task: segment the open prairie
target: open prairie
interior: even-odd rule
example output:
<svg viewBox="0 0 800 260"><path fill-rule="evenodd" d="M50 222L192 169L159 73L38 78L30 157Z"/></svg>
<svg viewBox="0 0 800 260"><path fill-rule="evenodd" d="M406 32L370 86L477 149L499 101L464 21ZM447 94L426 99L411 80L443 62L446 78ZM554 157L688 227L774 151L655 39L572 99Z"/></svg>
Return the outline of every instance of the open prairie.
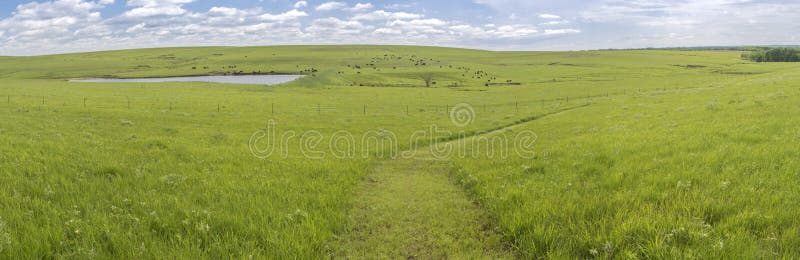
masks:
<svg viewBox="0 0 800 260"><path fill-rule="evenodd" d="M0 258L263 258L292 259L345 258L713 258L800 258L800 160L800 67L795 63L756 63L741 58L741 52L648 50L556 52L499 52L433 47L363 46L216 47L146 49L23 57L0 57ZM145 83L94 83L69 81L90 78L135 78L247 74L298 74L306 77L274 86L189 82Z"/></svg>

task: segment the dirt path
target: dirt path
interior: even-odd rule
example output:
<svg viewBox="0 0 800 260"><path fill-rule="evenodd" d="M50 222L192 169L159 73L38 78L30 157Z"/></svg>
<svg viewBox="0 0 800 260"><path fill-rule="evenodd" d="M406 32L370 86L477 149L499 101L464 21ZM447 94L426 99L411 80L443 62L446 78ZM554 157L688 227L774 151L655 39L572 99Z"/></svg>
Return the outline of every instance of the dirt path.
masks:
<svg viewBox="0 0 800 260"><path fill-rule="evenodd" d="M427 148L421 148L414 158L403 158L380 161L359 188L353 207L349 213L349 229L337 239L333 256L337 258L370 259L440 259L445 258L468 259L493 259L514 258L513 254L503 242L502 238L482 208L471 200L465 192L450 179L451 163L447 160L435 160L429 153ZM489 130L466 138L496 133L519 126L538 119L586 106L581 105L523 119L515 123Z"/></svg>

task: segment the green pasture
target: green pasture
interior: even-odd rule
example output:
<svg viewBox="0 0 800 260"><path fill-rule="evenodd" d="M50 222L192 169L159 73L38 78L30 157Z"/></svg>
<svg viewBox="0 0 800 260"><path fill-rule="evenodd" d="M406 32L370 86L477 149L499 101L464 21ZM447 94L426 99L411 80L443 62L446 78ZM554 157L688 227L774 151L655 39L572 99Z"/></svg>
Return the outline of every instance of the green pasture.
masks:
<svg viewBox="0 0 800 260"><path fill-rule="evenodd" d="M360 136L374 136L384 145L396 138L397 151L423 149L431 142L467 136L513 134L526 129L537 134L534 158L514 157L513 147L506 147L511 157L454 157L423 171L437 171L478 207L465 211L489 222L491 243L507 252L487 255L528 258L800 258L800 212L795 205L800 197L798 166L800 67L794 63L755 63L741 59L740 52L678 51L501 52L414 46L275 46L148 49L27 57L0 57L0 258L247 258L306 259L348 256L349 247L370 248L380 240L341 241L352 237L353 214L364 211L364 201L410 197L362 190L378 168L380 179L400 181L391 172L409 172L406 162L386 166L389 146L365 145ZM68 79L149 77L242 74L307 74L294 82L271 86L200 83L75 83ZM278 133L295 132L283 151L262 160L250 152L253 136L266 128L273 121ZM354 155L339 159L329 152L334 134L343 131L357 137ZM314 149L328 152L321 159L304 155L302 135L312 131L322 137ZM475 119L465 126L453 125L450 111L459 104L471 106ZM452 134L412 140L413 133L433 127ZM439 248L459 249L470 245L447 240ZM447 226L450 216L421 214ZM422 254L437 257L474 258L460 254ZM451 196L431 197L446 206ZM361 254L369 259L393 256ZM381 221L395 221L386 213Z"/></svg>

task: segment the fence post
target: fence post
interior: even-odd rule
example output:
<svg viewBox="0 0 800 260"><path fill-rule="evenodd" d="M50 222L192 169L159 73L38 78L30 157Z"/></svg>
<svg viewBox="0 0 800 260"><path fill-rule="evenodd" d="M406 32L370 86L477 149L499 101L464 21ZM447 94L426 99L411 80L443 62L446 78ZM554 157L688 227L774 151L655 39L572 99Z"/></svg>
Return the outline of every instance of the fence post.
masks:
<svg viewBox="0 0 800 260"><path fill-rule="evenodd" d="M274 117L275 111L275 105L276 104L272 103L271 108L271 112Z"/></svg>
<svg viewBox="0 0 800 260"><path fill-rule="evenodd" d="M363 115L367 116L365 115L367 115L366 110L366 104L364 104L363 107Z"/></svg>
<svg viewBox="0 0 800 260"><path fill-rule="evenodd" d="M409 115L409 105L407 105L406 108L406 115Z"/></svg>
<svg viewBox="0 0 800 260"><path fill-rule="evenodd" d="M83 107L86 108L86 105L87 99L88 98L84 97L83 102Z"/></svg>
<svg viewBox="0 0 800 260"><path fill-rule="evenodd" d="M130 111L131 107L130 98L128 97L126 97L127 101L127 106Z"/></svg>
<svg viewBox="0 0 800 260"><path fill-rule="evenodd" d="M172 111L173 108L172 103L173 102L169 102L169 111Z"/></svg>

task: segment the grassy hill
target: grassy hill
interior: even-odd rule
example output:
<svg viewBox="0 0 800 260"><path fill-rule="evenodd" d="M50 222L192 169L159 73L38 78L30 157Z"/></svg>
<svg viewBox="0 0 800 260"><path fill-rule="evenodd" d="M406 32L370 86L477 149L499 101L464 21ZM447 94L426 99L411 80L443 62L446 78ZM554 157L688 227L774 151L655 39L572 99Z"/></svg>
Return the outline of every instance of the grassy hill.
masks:
<svg viewBox="0 0 800 260"><path fill-rule="evenodd" d="M497 129L488 136L529 130L537 134L534 158L486 156L447 158L446 176L486 212L491 232L495 232L512 257L536 258L794 258L800 256L800 214L793 203L799 199L797 171L797 103L800 99L800 64L760 64L742 60L738 52L654 50L561 52L503 52L412 46L283 46L275 47L224 47L148 49L26 57L0 57L0 244L0 258L191 258L315 258L339 256L349 245L336 242L351 233L361 186L387 157L387 148L354 141L354 153L341 160L329 152L321 159L306 152L347 145L331 137L343 130L355 136L376 135L378 144L388 144L387 132L397 136L397 150L417 149L436 140L409 138L433 126L449 133L433 139L452 140ZM306 74L301 80L275 86L231 85L208 83L75 83L67 79L102 77L142 77L253 74ZM263 160L252 154L252 138L272 123L279 133L296 133L270 157ZM465 103L474 111L474 122L462 127L451 123L451 109ZM441 240L441 248L459 248L454 241ZM306 142L318 134L320 143ZM436 83L425 88L425 77ZM512 155L515 147L503 148Z"/></svg>

